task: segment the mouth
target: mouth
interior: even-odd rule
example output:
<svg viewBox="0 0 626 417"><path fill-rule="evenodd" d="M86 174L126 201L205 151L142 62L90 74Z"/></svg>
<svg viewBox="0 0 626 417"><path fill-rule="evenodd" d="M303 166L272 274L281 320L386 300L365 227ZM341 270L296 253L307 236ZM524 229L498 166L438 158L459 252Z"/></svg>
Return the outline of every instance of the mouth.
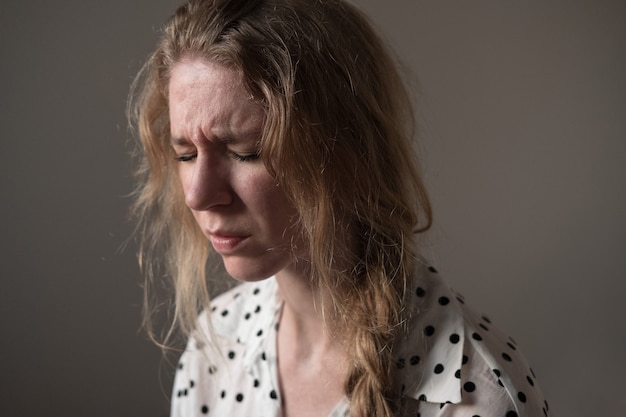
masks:
<svg viewBox="0 0 626 417"><path fill-rule="evenodd" d="M239 234L235 233L225 232L218 231L218 232L209 233L209 239L213 247L216 252L222 255L227 255L232 254L242 247L249 237L248 235Z"/></svg>

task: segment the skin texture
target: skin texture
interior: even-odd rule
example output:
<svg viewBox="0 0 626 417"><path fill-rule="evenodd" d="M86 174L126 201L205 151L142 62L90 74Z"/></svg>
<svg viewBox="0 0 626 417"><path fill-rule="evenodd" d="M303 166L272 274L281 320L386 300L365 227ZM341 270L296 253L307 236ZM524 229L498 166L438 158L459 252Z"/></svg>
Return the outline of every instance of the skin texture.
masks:
<svg viewBox="0 0 626 417"><path fill-rule="evenodd" d="M304 246L293 225L297 213L280 187L266 169L258 154L258 144L263 126L264 109L244 88L238 73L215 63L200 59L183 59L173 67L169 85L169 103L172 146L180 164L179 174L186 202L201 229L221 256L229 274L239 281L257 281L276 275L280 296L284 300L277 340L279 377L284 417L299 416L326 416L344 395L345 357L341 343L325 331L318 295L311 287L308 263L302 255Z"/></svg>

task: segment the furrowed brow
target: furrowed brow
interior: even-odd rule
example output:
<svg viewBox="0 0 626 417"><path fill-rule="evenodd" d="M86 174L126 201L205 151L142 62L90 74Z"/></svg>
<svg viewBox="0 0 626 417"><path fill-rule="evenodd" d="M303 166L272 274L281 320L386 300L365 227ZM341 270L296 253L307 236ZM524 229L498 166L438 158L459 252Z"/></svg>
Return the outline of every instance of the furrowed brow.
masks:
<svg viewBox="0 0 626 417"><path fill-rule="evenodd" d="M212 138L209 140L225 145L236 144L237 142L244 141L250 138L260 138L262 131L254 129L256 130L236 132L221 130L212 133ZM173 146L177 146L182 147L192 145L195 142L185 137L177 136L170 136L170 144Z"/></svg>
<svg viewBox="0 0 626 417"><path fill-rule="evenodd" d="M170 137L170 144L173 146L186 146L191 144L191 142L185 138L181 137Z"/></svg>
<svg viewBox="0 0 626 417"><path fill-rule="evenodd" d="M227 145L235 143L252 138L260 138L262 132L257 129L253 129L255 130L234 132L232 131L224 131L214 132L215 138L216 141Z"/></svg>

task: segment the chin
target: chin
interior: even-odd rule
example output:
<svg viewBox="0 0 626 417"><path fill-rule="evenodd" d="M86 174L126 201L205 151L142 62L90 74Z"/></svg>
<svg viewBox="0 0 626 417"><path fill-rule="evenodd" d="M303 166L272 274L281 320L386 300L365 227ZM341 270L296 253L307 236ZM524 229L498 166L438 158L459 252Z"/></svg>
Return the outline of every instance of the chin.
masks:
<svg viewBox="0 0 626 417"><path fill-rule="evenodd" d="M261 281L273 276L283 268L281 268L274 265L255 265L255 261L241 260L223 259L224 266L227 273L234 279L241 282L256 282Z"/></svg>

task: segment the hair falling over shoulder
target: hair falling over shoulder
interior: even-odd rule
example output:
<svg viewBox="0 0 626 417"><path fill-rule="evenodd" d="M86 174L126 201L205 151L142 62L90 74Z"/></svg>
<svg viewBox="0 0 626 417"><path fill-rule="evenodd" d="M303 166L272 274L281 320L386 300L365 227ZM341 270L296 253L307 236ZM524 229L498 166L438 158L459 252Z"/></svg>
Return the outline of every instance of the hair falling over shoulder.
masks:
<svg viewBox="0 0 626 417"><path fill-rule="evenodd" d="M403 331L404 301L416 252L415 235L431 226L431 209L411 143L414 135L413 109L393 59L364 16L345 1L333 0L190 0L177 10L166 25L159 44L135 81L128 114L139 139L137 149L137 186L133 208L140 243L139 260L145 279L144 319L150 335L164 345L170 345L177 334L188 335L193 332L198 313L209 305L209 294L205 270L210 247L184 203L170 145L167 89L171 68L184 57L191 56L213 60L242 73L246 88L267 108L261 143L261 159L298 209L300 230L308 243L313 284L329 295L324 307L340 313L350 355L345 384L352 416L394 416L399 392L394 383L394 344ZM153 330L153 317L163 308L170 313L170 325L160 337ZM341 270L332 267L338 258L350 266ZM174 294L173 300L164 304L159 295Z"/></svg>

